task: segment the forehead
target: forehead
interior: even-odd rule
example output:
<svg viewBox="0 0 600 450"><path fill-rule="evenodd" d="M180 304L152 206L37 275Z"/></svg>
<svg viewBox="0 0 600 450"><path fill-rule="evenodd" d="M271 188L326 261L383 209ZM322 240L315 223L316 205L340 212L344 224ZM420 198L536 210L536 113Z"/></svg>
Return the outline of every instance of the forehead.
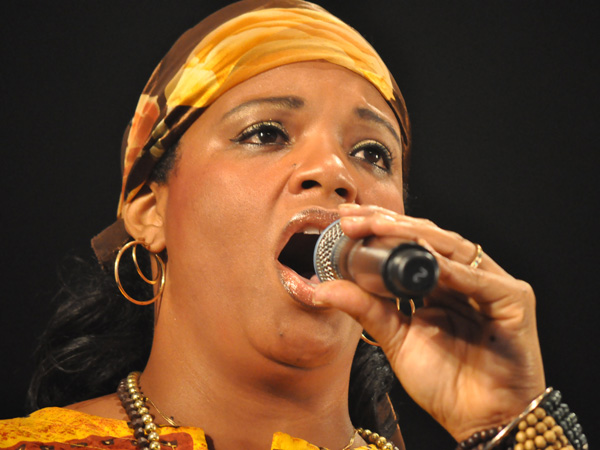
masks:
<svg viewBox="0 0 600 450"><path fill-rule="evenodd" d="M222 95L209 109L230 110L241 104L256 98L264 98L288 95L300 97L311 104L302 106L316 107L333 104L338 106L340 114L344 114L344 108L351 108L362 107L372 110L389 121L396 133L400 135L400 128L395 115L386 101L377 89L367 80L361 76L347 69L328 62L316 61L287 64L267 71L253 77L237 85Z"/></svg>

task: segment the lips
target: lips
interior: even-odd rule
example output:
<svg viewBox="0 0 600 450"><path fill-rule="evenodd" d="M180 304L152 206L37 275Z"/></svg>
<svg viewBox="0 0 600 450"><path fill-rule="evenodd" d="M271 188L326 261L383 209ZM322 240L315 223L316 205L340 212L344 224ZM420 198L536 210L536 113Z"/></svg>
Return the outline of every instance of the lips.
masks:
<svg viewBox="0 0 600 450"><path fill-rule="evenodd" d="M279 266L281 282L290 295L296 300L305 305L315 306L312 300L315 284L319 282L314 272L313 259L314 248L320 234L327 226L340 217L336 212L315 208L305 210L294 215L287 225L281 237L277 259Z"/></svg>

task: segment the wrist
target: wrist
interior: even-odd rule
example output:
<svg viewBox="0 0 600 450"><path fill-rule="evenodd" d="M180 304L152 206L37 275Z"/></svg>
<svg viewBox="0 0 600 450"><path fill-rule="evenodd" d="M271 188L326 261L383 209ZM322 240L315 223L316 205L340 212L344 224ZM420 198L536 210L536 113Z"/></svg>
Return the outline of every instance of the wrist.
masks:
<svg viewBox="0 0 600 450"><path fill-rule="evenodd" d="M563 448L567 450L588 450L587 439L578 423L576 415L570 411L567 405L561 402L561 393L549 387L545 392L532 401L524 411L503 427L496 427L478 432L458 444L457 450L520 450L549 449Z"/></svg>

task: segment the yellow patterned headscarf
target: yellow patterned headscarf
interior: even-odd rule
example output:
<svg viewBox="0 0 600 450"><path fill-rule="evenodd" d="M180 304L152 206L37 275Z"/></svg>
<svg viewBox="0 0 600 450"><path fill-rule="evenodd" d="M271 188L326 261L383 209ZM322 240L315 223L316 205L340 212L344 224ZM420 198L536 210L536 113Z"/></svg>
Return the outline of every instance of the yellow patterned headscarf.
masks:
<svg viewBox="0 0 600 450"><path fill-rule="evenodd" d="M133 118L123 140L122 157L123 181L117 216L120 220L123 205L131 201L143 187L155 166L167 149L174 145L201 113L221 95L234 86L265 71L287 64L306 61L323 60L346 68L362 76L375 86L395 112L402 130L404 167L406 163L410 133L405 105L399 89L382 60L366 40L355 30L317 5L299 0L245 0L218 11L184 34L175 44L155 69L140 98ZM93 239L93 245L97 255L102 263L110 262L115 252L128 238L120 221Z"/></svg>

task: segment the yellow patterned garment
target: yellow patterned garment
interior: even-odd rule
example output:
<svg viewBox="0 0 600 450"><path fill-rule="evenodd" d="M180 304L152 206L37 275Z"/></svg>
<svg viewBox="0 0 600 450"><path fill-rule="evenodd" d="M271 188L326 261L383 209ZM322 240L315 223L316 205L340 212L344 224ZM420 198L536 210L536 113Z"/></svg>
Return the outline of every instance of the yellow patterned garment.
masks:
<svg viewBox="0 0 600 450"><path fill-rule="evenodd" d="M132 432L125 421L99 417L63 408L46 408L35 412L27 417L0 421L0 449L7 450L71 450L79 448L105 450L136 450L136 444ZM203 430L191 427L160 427L160 441L162 450L176 449L181 450L208 450ZM270 450L319 450L322 448L283 433L275 433L271 445ZM374 449L374 446L360 447L361 450Z"/></svg>

